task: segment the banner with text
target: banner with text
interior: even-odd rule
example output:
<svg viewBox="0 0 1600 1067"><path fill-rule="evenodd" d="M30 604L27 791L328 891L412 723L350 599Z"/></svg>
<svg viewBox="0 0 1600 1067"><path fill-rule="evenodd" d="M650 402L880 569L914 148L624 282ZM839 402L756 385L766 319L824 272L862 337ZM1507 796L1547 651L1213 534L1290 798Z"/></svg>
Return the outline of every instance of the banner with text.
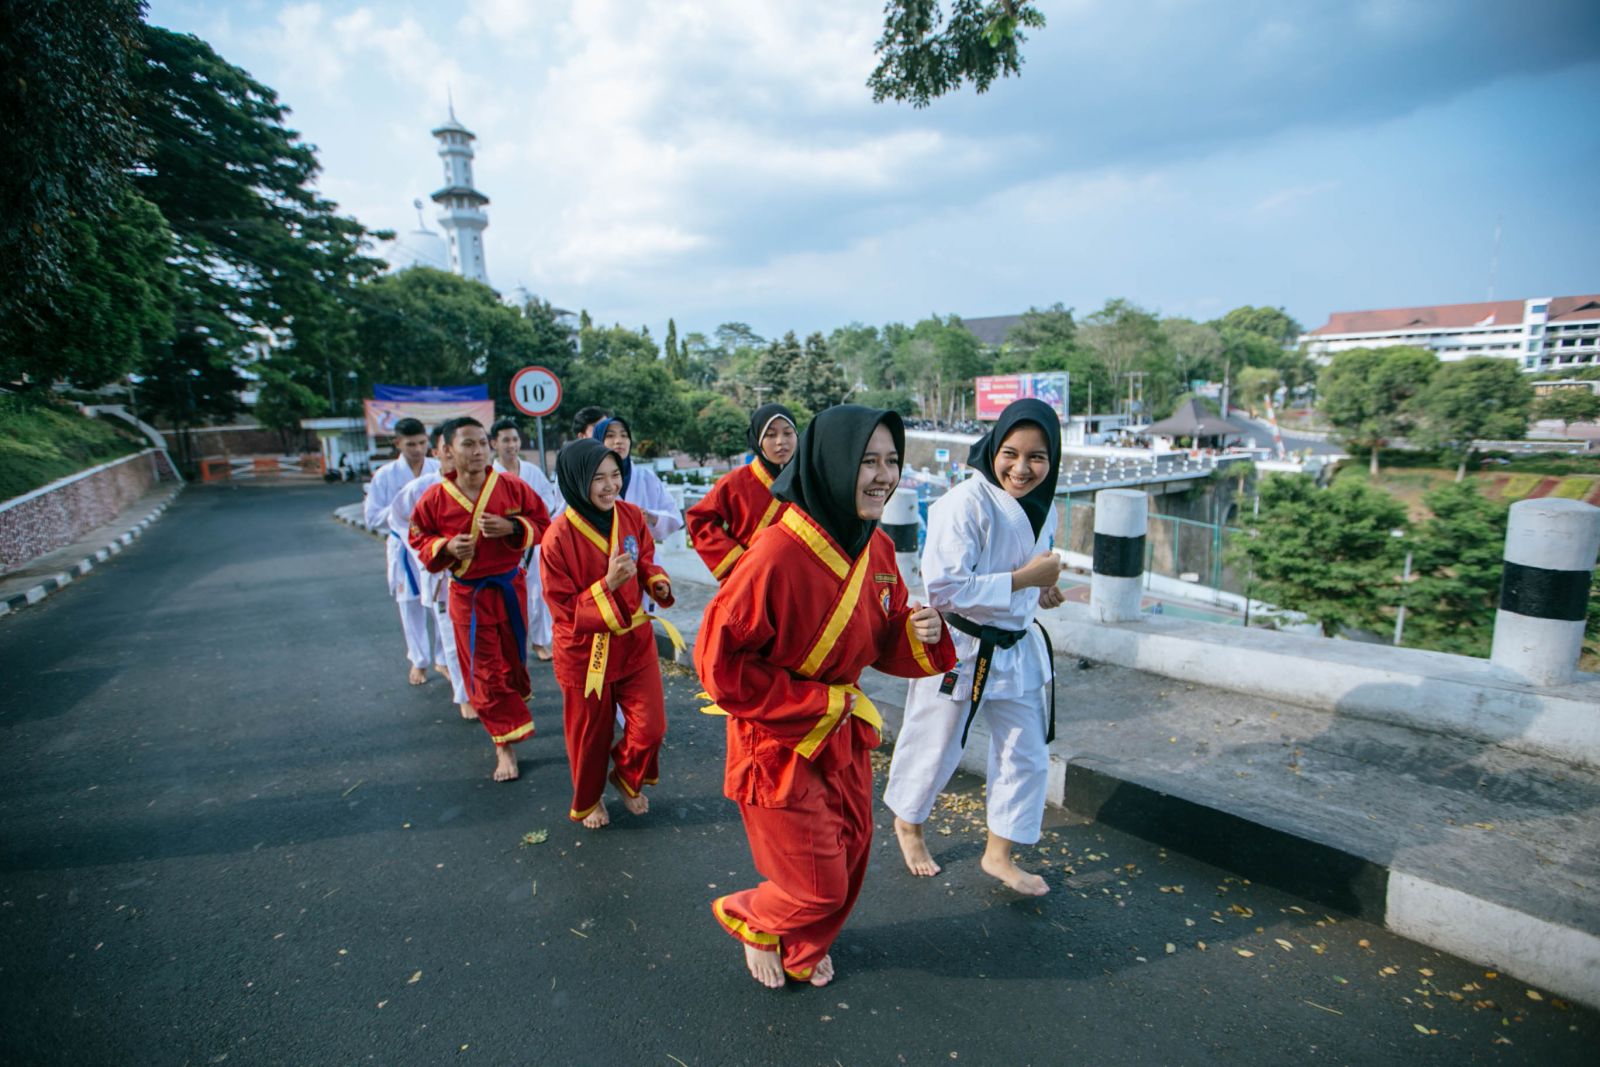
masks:
<svg viewBox="0 0 1600 1067"><path fill-rule="evenodd" d="M976 419L990 421L998 419L1006 406L1018 399L1029 398L1039 399L1055 410L1062 423L1066 421L1069 411L1070 376L1068 372L1048 372L1033 374L976 377Z"/></svg>
<svg viewBox="0 0 1600 1067"><path fill-rule="evenodd" d="M493 401L488 399L445 402L425 402L398 400L369 399L365 401L367 435L380 441L393 435L395 423L405 417L418 418L428 430L449 419L465 416L476 418L486 429L493 423L495 415Z"/></svg>

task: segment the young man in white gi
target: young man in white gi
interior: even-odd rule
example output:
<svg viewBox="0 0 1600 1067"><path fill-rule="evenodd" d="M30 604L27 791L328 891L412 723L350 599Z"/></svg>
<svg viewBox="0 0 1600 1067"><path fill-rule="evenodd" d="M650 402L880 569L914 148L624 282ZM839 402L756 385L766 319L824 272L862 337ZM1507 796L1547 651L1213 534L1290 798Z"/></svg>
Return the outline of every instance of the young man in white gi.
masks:
<svg viewBox="0 0 1600 1067"><path fill-rule="evenodd" d="M522 438L517 422L510 417L497 420L490 429L490 442L495 454L494 465L499 471L517 476L527 483L541 499L552 517L560 515L565 507L559 491L538 466L521 458ZM530 650L539 661L552 660L553 620L543 599L539 567L540 547L536 544L527 555L524 566L527 591L527 631Z"/></svg>
<svg viewBox="0 0 1600 1067"><path fill-rule="evenodd" d="M1046 638L1032 625L1037 608L1059 606L1064 596L1057 586L1062 563L1050 549L1056 523L1054 504L1060 457L1060 423L1055 411L1041 401L1026 398L1008 406L990 433L973 445L968 462L977 474L931 504L921 569L931 605L942 612L954 638L960 665L950 673L911 681L902 730L895 743L885 801L895 815L896 835L911 873L930 877L941 870L929 852L921 830L937 797L958 766L974 712L983 718L990 734L987 785L988 839L981 868L1020 894L1043 895L1048 889L1044 879L1019 867L1012 856L1013 844L1033 844L1039 839L1046 792L1053 675Z"/></svg>
<svg viewBox="0 0 1600 1067"><path fill-rule="evenodd" d="M390 507L388 522L390 530L398 530L417 574L422 593L421 599L426 608L434 613L436 641L445 661L442 672L451 683L453 698L463 719L475 721L479 718L471 704L460 665L453 627L448 614L448 575L444 572L428 572L409 545L409 530L412 513L424 493L455 468L449 452L449 444L456 420L448 420L434 429L429 438L438 469L423 474L405 485L396 495Z"/></svg>
<svg viewBox="0 0 1600 1067"><path fill-rule="evenodd" d="M377 468L368 487L364 507L364 519L368 529L386 535L387 577L389 588L397 603L410 664L409 681L414 686L427 682L426 667L434 661L435 644L428 627L428 611L421 599L420 574L411 555L407 552L405 531L397 533L388 525L389 510L395 496L407 483L424 474L438 471L438 462L427 455L429 445L425 426L418 420L410 417L399 419L395 425L394 443L398 458Z"/></svg>

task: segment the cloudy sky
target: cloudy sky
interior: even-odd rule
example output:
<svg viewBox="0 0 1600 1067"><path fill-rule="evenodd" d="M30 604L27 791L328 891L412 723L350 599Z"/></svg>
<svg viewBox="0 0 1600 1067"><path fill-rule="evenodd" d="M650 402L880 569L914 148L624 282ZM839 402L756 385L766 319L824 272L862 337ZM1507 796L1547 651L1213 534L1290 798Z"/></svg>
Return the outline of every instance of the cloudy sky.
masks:
<svg viewBox="0 0 1600 1067"><path fill-rule="evenodd" d="M881 0L323 0L151 0L150 22L198 35L281 94L298 129L321 150L323 191L371 227L415 230L411 201L439 187L442 172L428 131L444 117L448 90L461 120L478 134L477 184L491 199L485 243L491 280L660 335L670 315L684 332L743 320L765 334L956 313L970 318L1062 302L1083 314L1120 295L1166 314L1208 318L1239 304L1281 305L1310 327L1334 310L1469 301L1497 298L1600 292L1600 3L1565 0L1041 0L1049 23L1026 44L1024 74L976 96L969 89L924 108L872 103L865 84L881 22ZM1497 220L1503 220L1497 274L1491 272Z"/></svg>

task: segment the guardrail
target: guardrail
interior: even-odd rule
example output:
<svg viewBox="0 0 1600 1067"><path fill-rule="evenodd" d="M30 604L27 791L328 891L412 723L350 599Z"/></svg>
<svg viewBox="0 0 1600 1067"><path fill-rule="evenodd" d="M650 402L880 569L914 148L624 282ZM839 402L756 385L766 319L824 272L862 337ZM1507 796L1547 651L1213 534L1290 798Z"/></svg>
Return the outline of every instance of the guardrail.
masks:
<svg viewBox="0 0 1600 1067"><path fill-rule="evenodd" d="M326 472L324 457L317 452L297 456L210 457L199 461L202 482L233 481L283 477L310 477L321 478Z"/></svg>

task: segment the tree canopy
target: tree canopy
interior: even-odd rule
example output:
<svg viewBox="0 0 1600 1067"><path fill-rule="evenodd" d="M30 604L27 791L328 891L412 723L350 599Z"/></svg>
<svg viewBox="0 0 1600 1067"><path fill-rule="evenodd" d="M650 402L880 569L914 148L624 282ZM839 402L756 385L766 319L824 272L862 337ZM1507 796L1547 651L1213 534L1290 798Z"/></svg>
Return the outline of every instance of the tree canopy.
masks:
<svg viewBox="0 0 1600 1067"><path fill-rule="evenodd" d="M1410 405L1417 423L1417 438L1422 444L1444 450L1458 458L1456 481L1462 480L1477 439L1520 439L1525 436L1533 400L1533 388L1515 361L1497 357L1478 356L1442 365L1424 384Z"/></svg>
<svg viewBox="0 0 1600 1067"><path fill-rule="evenodd" d="M1033 4L1019 0L951 0L948 18L940 0L887 0L883 33L875 46L880 62L868 79L875 103L891 99L921 108L970 80L978 94L987 90L996 77L1019 75L1023 59L1020 46L1028 39L1022 30L1044 28L1045 15Z"/></svg>

